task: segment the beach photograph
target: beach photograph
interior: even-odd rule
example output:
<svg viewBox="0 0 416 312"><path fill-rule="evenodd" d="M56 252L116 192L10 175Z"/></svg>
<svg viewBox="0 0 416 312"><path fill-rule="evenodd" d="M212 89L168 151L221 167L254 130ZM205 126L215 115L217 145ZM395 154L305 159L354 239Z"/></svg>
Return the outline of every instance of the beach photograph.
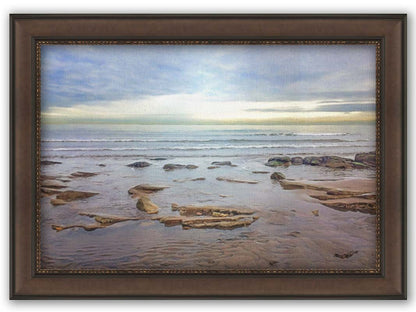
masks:
<svg viewBox="0 0 416 312"><path fill-rule="evenodd" d="M377 45L373 43L343 43L197 44L186 43L72 44L46 42L40 46L39 95L38 182L37 269L39 273L119 272L278 273L319 272L373 273L379 271L379 149L377 122Z"/></svg>

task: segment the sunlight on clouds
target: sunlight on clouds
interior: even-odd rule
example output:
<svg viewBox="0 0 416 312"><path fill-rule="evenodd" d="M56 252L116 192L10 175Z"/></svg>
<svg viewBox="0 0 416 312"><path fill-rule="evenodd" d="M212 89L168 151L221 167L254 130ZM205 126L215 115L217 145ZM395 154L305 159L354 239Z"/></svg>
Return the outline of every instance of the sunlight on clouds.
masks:
<svg viewBox="0 0 416 312"><path fill-rule="evenodd" d="M42 112L42 117L47 121L56 118L64 120L108 120L112 119L119 120L146 120L151 123L157 123L157 116L164 117L163 122L167 121L188 123L207 122L226 122L233 123L237 122L246 123L254 122L291 121L301 121L322 122L326 120L351 121L356 120L365 121L374 120L375 112L325 112L319 111L319 107L324 106L317 101L275 102L231 101L217 101L200 94L176 94L172 95L151 96L136 100L123 100L104 102L96 102L92 105L80 104L75 104L70 107L53 106L46 111ZM342 101L334 105L342 105Z"/></svg>

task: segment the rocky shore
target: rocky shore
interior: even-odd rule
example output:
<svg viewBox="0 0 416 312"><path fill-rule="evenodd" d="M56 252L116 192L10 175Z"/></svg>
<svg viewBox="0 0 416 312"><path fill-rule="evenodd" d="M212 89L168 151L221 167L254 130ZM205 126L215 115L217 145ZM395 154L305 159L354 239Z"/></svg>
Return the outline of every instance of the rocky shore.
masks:
<svg viewBox="0 0 416 312"><path fill-rule="evenodd" d="M183 239L176 231L191 233L198 239L214 235L233 235L218 238L224 248L206 255L233 266L241 264L241 258L226 258L225 247L239 255L245 254L246 248L255 253L246 259L248 265L261 265L272 268L303 267L304 262L295 259L302 257L316 257L315 261L324 266L332 261L344 261L346 266L358 265L362 258L372 253L371 240L360 243L361 239L369 237L377 210L376 179L365 174L375 172L376 160L375 153L360 153L351 158L335 156L302 156L291 157L282 155L258 159L255 167L238 160L231 161L210 159L204 162L155 158L137 161L132 159L121 164L125 171L121 176L111 162L102 163L98 161L89 167L81 167L59 175L59 169L64 163L47 164L48 170L39 178L42 202L48 204L52 213L61 216L48 223L48 229L57 237L63 233L83 232L93 238L91 232L96 230L103 233L122 227L131 230L136 227L145 232L147 227L155 231L148 235L149 242L167 239L171 235L178 235L177 240ZM279 248L291 253L290 263L279 258ZM339 243L350 231L354 237L349 237L343 245ZM354 220L359 220L357 224L349 221L350 213L354 214ZM336 237L337 245L327 240ZM358 228L367 229L362 233L356 232ZM153 258L150 251L145 256ZM322 170L326 176L318 176ZM125 232L127 238L131 232ZM216 248L213 242L210 248Z"/></svg>

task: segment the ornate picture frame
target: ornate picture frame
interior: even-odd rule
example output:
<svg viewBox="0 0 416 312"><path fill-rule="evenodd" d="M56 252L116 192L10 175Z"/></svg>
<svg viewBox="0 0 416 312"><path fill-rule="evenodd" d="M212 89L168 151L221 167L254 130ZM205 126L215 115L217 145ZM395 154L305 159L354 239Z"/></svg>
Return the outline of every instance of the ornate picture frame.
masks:
<svg viewBox="0 0 416 312"><path fill-rule="evenodd" d="M406 153L406 15L11 15L10 67L11 71L10 109L11 113L11 225L10 230L11 276L11 299L44 298L206 298L383 298L405 299L406 295ZM376 48L376 143L377 208L376 213L376 267L370 270L345 270L341 269L317 270L243 270L51 270L42 268L40 252L40 200L41 196L40 149L40 65L42 45L67 44L111 45L122 44L185 44L189 45L220 44L288 44L329 45L344 44L373 44Z"/></svg>

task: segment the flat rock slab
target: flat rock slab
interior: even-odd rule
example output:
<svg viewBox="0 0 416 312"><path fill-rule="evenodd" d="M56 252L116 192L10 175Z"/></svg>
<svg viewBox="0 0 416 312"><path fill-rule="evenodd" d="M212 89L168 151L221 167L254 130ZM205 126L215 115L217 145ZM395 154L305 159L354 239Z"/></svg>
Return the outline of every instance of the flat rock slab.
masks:
<svg viewBox="0 0 416 312"><path fill-rule="evenodd" d="M375 179L343 179L345 180L327 181L296 181L280 180L279 182L285 190L303 189L311 198L318 199L322 205L341 211L350 211L374 214L376 213L376 183Z"/></svg>
<svg viewBox="0 0 416 312"><path fill-rule="evenodd" d="M199 178L195 178L181 179L176 179L172 181L175 182L181 183L191 181L203 181L207 179L203 177L197 177Z"/></svg>
<svg viewBox="0 0 416 312"><path fill-rule="evenodd" d="M89 192L77 191L66 191L59 193L56 197L56 199L52 199L51 202L54 205L62 205L75 200L79 200L88 198L100 194L98 193Z"/></svg>
<svg viewBox="0 0 416 312"><path fill-rule="evenodd" d="M259 218L257 217L250 216L245 215L226 217L193 217L171 216L159 218L157 219L166 226L173 226L182 225L182 229L190 229L194 228L199 229L232 229L245 226L248 226L254 222Z"/></svg>
<svg viewBox="0 0 416 312"><path fill-rule="evenodd" d="M251 184L255 184L259 183L258 181L250 180L237 179L233 178L223 177L217 177L216 180L220 181L224 181L234 183L242 183Z"/></svg>
<svg viewBox="0 0 416 312"><path fill-rule="evenodd" d="M179 211L180 215L185 216L214 216L217 214L222 214L223 216L246 215L252 215L255 211L250 209L240 208L219 207L217 206L191 206L193 205L185 206L180 206L176 204L172 204L172 211Z"/></svg>
<svg viewBox="0 0 416 312"><path fill-rule="evenodd" d="M169 188L169 186L156 185L144 184L140 184L130 188L128 191L129 194L133 196L133 198L139 197L148 194L150 194L161 191L167 188Z"/></svg>
<svg viewBox="0 0 416 312"><path fill-rule="evenodd" d="M98 175L98 173L89 172L85 172L79 171L77 172L72 173L71 172L70 177L77 178L83 178L90 177Z"/></svg>
<svg viewBox="0 0 416 312"><path fill-rule="evenodd" d="M41 187L41 195L44 197L58 194L62 192L62 191L52 188Z"/></svg>
<svg viewBox="0 0 416 312"><path fill-rule="evenodd" d="M142 220L145 218L137 217L125 217L117 216L101 215L89 213L84 213L82 212L78 214L84 216L86 216L92 218L98 223L105 225L111 225L120 222L135 220Z"/></svg>
<svg viewBox="0 0 416 312"><path fill-rule="evenodd" d="M43 160L42 162L41 160L41 165L51 165L62 164L62 162L55 161Z"/></svg>
<svg viewBox="0 0 416 312"><path fill-rule="evenodd" d="M128 221L142 220L145 218L133 217L108 216L86 213L79 213L79 215L86 216L94 219L98 223L86 225L82 224L66 225L68 226L60 225L52 225L52 229L58 232L68 229L75 228L81 228L87 231L93 231L93 230L105 228L112 225L116 223Z"/></svg>
<svg viewBox="0 0 416 312"><path fill-rule="evenodd" d="M44 180L40 183L42 187L50 188L55 189L59 189L66 188L67 186L57 181L53 180Z"/></svg>
<svg viewBox="0 0 416 312"><path fill-rule="evenodd" d="M229 161L215 161L211 163L211 165L218 166L227 166L236 167L238 166L231 163L233 162Z"/></svg>

